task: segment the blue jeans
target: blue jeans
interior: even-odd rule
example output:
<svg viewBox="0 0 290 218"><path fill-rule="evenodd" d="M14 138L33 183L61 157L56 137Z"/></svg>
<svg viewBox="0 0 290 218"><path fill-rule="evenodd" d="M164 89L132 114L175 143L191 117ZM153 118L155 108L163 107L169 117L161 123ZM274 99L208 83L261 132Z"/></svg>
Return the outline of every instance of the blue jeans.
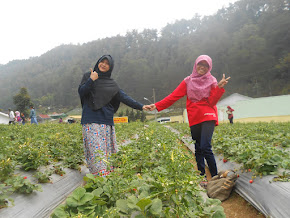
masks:
<svg viewBox="0 0 290 218"><path fill-rule="evenodd" d="M31 118L31 124L35 123L35 124L39 125L38 124L36 117L35 118Z"/></svg>
<svg viewBox="0 0 290 218"><path fill-rule="evenodd" d="M195 155L198 169L201 173L201 175L205 175L205 164L204 159L206 159L210 172L212 177L216 175L217 175L217 169L216 162L214 156L212 152L212 148L211 143L212 137L214 130L215 125L215 121L207 121L194 125L190 127L191 131L192 138L195 142Z"/></svg>

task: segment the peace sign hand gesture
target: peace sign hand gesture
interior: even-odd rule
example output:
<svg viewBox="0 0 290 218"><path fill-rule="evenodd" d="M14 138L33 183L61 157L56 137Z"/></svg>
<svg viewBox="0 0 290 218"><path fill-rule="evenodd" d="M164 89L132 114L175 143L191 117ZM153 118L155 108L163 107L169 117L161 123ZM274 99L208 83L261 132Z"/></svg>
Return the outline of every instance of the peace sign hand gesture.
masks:
<svg viewBox="0 0 290 218"><path fill-rule="evenodd" d="M91 73L90 78L94 81L98 79L98 73L92 70L94 69L90 68Z"/></svg>
<svg viewBox="0 0 290 218"><path fill-rule="evenodd" d="M228 81L230 78L231 77L225 78L225 74L223 74L223 78L221 80L218 84L218 87L221 88L225 86L228 82Z"/></svg>

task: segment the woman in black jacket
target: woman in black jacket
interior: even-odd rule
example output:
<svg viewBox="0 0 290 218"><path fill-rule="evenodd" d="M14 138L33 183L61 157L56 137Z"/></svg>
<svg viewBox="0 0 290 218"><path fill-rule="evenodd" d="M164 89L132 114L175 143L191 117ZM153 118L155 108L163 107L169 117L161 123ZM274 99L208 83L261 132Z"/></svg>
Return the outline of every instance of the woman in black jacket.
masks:
<svg viewBox="0 0 290 218"><path fill-rule="evenodd" d="M101 176L106 176L113 170L113 166L108 166L107 163L112 153L116 153L118 149L116 142L116 138L113 118L114 114L118 109L121 102L135 109L142 110L149 110L149 106L141 104L130 97L123 91L119 87L115 81L111 78L111 74L114 67L114 63L113 58L109 55L103 55L97 62L94 69L90 69L91 72L85 73L79 86L78 91L80 96L82 107L82 119L81 119L83 138L84 150L85 156L90 173Z"/></svg>

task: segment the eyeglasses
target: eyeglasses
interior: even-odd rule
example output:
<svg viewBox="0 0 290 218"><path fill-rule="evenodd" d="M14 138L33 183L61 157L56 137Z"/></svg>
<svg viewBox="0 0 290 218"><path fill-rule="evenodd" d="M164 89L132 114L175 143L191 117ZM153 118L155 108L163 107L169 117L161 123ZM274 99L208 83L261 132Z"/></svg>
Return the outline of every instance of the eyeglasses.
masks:
<svg viewBox="0 0 290 218"><path fill-rule="evenodd" d="M207 68L209 68L209 65L205 63L199 63L196 65L201 66Z"/></svg>

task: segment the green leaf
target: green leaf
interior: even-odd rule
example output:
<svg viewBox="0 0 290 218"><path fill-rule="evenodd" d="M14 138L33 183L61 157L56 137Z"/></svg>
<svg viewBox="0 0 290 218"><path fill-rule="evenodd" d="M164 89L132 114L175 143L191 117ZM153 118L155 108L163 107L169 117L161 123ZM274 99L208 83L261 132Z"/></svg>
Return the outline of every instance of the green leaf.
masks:
<svg viewBox="0 0 290 218"><path fill-rule="evenodd" d="M96 200L93 202L99 205L106 205L108 203L106 201L100 200Z"/></svg>
<svg viewBox="0 0 290 218"><path fill-rule="evenodd" d="M66 204L70 207L75 207L79 206L79 205L78 201L71 196L69 196L66 201Z"/></svg>
<svg viewBox="0 0 290 218"><path fill-rule="evenodd" d="M81 206L82 205L91 200L95 197L94 196L92 193L85 193L83 197L81 198L79 202L80 202Z"/></svg>
<svg viewBox="0 0 290 218"><path fill-rule="evenodd" d="M207 198L205 204L205 206L210 206L217 205L217 206L221 204L221 201L217 199Z"/></svg>
<svg viewBox="0 0 290 218"><path fill-rule="evenodd" d="M152 204L150 208L150 212L155 215L159 215L162 211L162 202L161 200L157 198L158 199L154 199L152 202Z"/></svg>
<svg viewBox="0 0 290 218"><path fill-rule="evenodd" d="M68 213L65 211L63 207L60 206L58 207L54 210L53 215L60 218L64 218L69 217Z"/></svg>
<svg viewBox="0 0 290 218"><path fill-rule="evenodd" d="M73 191L72 195L75 199L79 201L84 195L86 192L86 190L84 188L80 187L79 187Z"/></svg>
<svg viewBox="0 0 290 218"><path fill-rule="evenodd" d="M144 211L146 206L147 206L153 202L149 199L141 199L136 205L140 207L142 211Z"/></svg>
<svg viewBox="0 0 290 218"><path fill-rule="evenodd" d="M128 211L129 209L127 205L127 201L123 199L120 199L116 201L116 205L119 210L127 214L128 214Z"/></svg>
<svg viewBox="0 0 290 218"><path fill-rule="evenodd" d="M139 214L134 217L136 218L145 218L147 217L141 214Z"/></svg>
<svg viewBox="0 0 290 218"><path fill-rule="evenodd" d="M141 199L145 198L149 196L149 193L147 191L143 191L140 195L139 198Z"/></svg>
<svg viewBox="0 0 290 218"><path fill-rule="evenodd" d="M218 210L213 214L212 218L226 218L226 216L223 210Z"/></svg>
<svg viewBox="0 0 290 218"><path fill-rule="evenodd" d="M83 206L79 206L78 209L79 210L84 210L82 211L86 210L90 210L95 209L96 205L81 205Z"/></svg>
<svg viewBox="0 0 290 218"><path fill-rule="evenodd" d="M101 197L99 196L103 193L103 189L100 187L96 189L91 193L98 197Z"/></svg>
<svg viewBox="0 0 290 218"><path fill-rule="evenodd" d="M171 197L171 198L174 202L174 203L178 205L179 203L179 201L177 199L177 195L175 194L174 193Z"/></svg>
<svg viewBox="0 0 290 218"><path fill-rule="evenodd" d="M135 209L139 211L140 211L140 207L136 205L138 203L138 199L134 196L133 195L131 196L127 199L128 204L126 205L131 209Z"/></svg>

